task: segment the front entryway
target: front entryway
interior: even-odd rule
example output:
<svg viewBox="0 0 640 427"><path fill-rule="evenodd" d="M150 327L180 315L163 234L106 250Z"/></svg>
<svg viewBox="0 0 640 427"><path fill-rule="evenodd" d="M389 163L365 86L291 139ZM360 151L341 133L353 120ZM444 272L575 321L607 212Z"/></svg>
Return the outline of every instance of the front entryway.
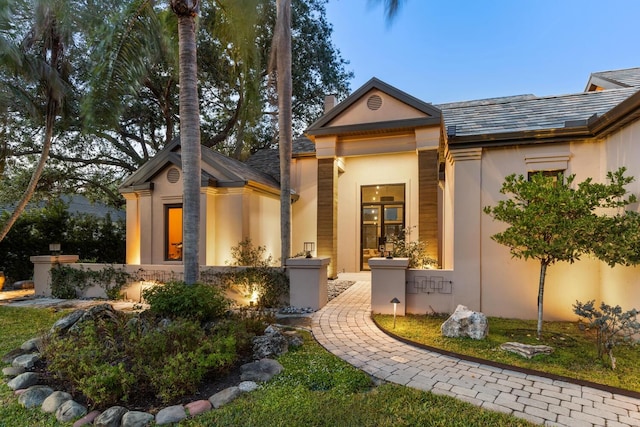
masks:
<svg viewBox="0 0 640 427"><path fill-rule="evenodd" d="M370 258L380 256L380 245L384 243L386 236L399 235L405 227L405 184L392 184L390 185L373 185L361 187L361 270L369 270L368 262Z"/></svg>

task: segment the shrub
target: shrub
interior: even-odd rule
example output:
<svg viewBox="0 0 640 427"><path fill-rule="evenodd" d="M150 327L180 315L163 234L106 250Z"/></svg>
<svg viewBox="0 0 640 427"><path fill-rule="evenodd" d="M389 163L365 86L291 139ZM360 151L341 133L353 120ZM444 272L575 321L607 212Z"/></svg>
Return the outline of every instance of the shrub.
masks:
<svg viewBox="0 0 640 427"><path fill-rule="evenodd" d="M200 283L189 285L180 281L175 281L143 290L142 294L145 301L150 304L150 311L159 315L171 318L186 318L204 322L222 317L228 309L230 302L223 294L222 290L218 287Z"/></svg>
<svg viewBox="0 0 640 427"><path fill-rule="evenodd" d="M637 320L637 316L638 312L635 308L623 313L622 308L618 305L614 307L606 304L602 301L599 311L595 306L595 301L591 300L584 304L578 301L573 305L574 311L577 315L587 320L589 327L595 329L596 335L596 342L599 359L603 357L605 353L610 357L611 368L615 370L616 366L616 359L613 354L613 348L619 345L632 343L631 338L640 331L640 324Z"/></svg>
<svg viewBox="0 0 640 427"><path fill-rule="evenodd" d="M238 245L231 248L231 253L233 261L230 265L237 266L264 267L272 266L273 260L271 255L265 257L266 250L266 246L260 246L254 247L250 238L246 238L245 240L241 241Z"/></svg>
<svg viewBox="0 0 640 427"><path fill-rule="evenodd" d="M165 327L131 327L124 313L116 313L115 319L86 322L77 330L69 332L65 335L46 339L43 346L43 355L47 363L47 369L58 379L70 385L73 392L79 391L97 408L137 399L144 401L157 396L165 403L195 391L205 376L222 373L235 363L240 353L250 346L250 340L242 322L228 326L221 326L208 334L201 328L199 323L189 320L174 321ZM143 318L138 318L137 325L145 322Z"/></svg>
<svg viewBox="0 0 640 427"><path fill-rule="evenodd" d="M285 272L281 269L273 267L249 267L235 269L220 273L216 273L211 281L222 288L231 288L236 290L247 298L250 298L255 291L257 294L257 303L258 307L279 307L289 294L289 279Z"/></svg>
<svg viewBox="0 0 640 427"><path fill-rule="evenodd" d="M437 264L438 261L428 256L426 252L427 243L420 241L410 241L409 239L412 229L411 227L407 227L398 235L392 235L387 237L386 240L389 243L393 243L394 247L392 254L395 257L409 258L409 268L420 269L426 268L427 266Z"/></svg>

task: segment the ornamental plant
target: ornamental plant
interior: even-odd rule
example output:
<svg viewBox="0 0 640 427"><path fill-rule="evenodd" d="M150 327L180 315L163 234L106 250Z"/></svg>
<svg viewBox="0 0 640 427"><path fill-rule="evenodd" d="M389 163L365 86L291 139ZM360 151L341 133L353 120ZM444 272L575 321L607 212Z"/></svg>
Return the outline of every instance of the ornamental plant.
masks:
<svg viewBox="0 0 640 427"><path fill-rule="evenodd" d="M596 344L599 358L602 359L605 353L608 355L612 371L616 369L616 359L613 354L614 347L624 344L634 344L632 337L640 332L640 324L637 319L638 312L635 308L624 312L618 304L614 307L601 302L599 311L595 306L595 301L591 300L584 304L578 301L573 305L574 313L586 320L589 328L595 330L596 334Z"/></svg>

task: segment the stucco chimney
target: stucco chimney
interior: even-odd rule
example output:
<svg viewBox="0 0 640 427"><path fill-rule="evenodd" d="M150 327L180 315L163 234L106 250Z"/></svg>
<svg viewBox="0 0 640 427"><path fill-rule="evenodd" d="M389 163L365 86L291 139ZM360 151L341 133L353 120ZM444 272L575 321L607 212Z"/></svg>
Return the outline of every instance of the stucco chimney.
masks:
<svg viewBox="0 0 640 427"><path fill-rule="evenodd" d="M326 95L324 101L324 112L325 114L329 112L332 108L334 108L337 102L336 100L336 96L334 95Z"/></svg>

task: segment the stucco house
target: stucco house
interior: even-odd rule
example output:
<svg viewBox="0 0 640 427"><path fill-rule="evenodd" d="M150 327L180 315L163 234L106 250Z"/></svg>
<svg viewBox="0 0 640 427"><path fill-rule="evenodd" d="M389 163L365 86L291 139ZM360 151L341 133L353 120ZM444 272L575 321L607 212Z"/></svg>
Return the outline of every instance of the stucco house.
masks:
<svg viewBox="0 0 640 427"><path fill-rule="evenodd" d="M331 95L325 99L325 114L306 130L305 136L295 141L291 175L294 202L292 206L292 252L301 252L305 241L316 241L316 255L330 258L329 274L367 270L370 257L377 256L380 238L411 226L413 238L428 242L429 254L439 262L434 274L447 278L454 290L412 309L423 313L433 306L450 310L460 303L486 313L508 317L535 318L539 264L510 258L509 251L489 238L505 227L481 211L501 199L500 188L506 175L542 171L559 171L575 175L578 182L590 177L603 182L607 172L624 165L632 176L640 178L640 68L592 73L583 92L557 96L525 95L432 105L374 78L338 104ZM220 265L229 259L229 249L247 236L273 254L279 254L278 159L274 149L260 152L244 164L203 148L201 265ZM173 143L135 173L120 188L127 200L127 262L131 264L179 264L181 183L179 144ZM596 260L586 259L572 265L556 264L548 272L545 300L545 316L549 319L572 318L571 303L593 299L640 308L640 277L638 268L610 267ZM640 194L639 180L628 187L632 193Z"/></svg>

